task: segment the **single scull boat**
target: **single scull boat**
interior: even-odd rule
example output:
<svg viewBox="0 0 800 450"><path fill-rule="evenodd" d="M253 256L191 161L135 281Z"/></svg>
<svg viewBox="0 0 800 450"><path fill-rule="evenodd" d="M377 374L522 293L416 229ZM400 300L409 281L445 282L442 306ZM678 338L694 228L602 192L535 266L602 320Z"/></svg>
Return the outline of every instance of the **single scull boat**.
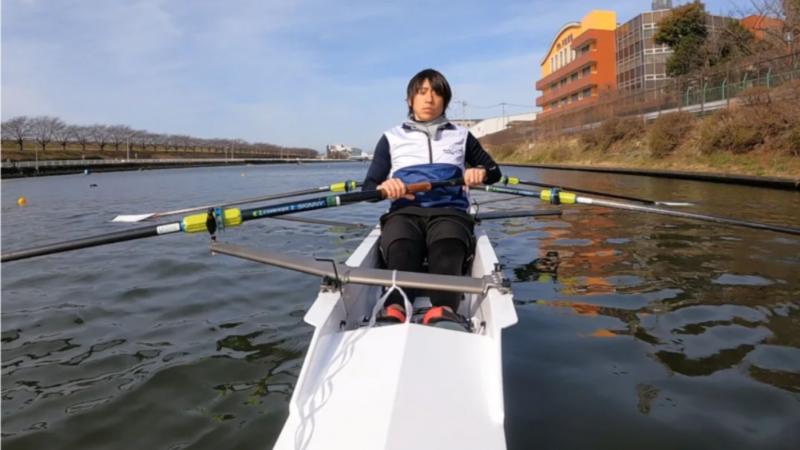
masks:
<svg viewBox="0 0 800 450"><path fill-rule="evenodd" d="M380 231L376 226L342 266L331 262L311 261L218 243L212 244L212 251L324 276L322 287L304 318L315 330L290 402L289 414L274 449L505 449L503 385L501 351L501 331L517 322L511 291L502 280L496 255L486 234L476 226L476 247L470 278L380 270L378 243ZM465 292L459 313L471 320L473 331L467 332L409 323L375 326L373 318L384 285L429 288Z"/></svg>

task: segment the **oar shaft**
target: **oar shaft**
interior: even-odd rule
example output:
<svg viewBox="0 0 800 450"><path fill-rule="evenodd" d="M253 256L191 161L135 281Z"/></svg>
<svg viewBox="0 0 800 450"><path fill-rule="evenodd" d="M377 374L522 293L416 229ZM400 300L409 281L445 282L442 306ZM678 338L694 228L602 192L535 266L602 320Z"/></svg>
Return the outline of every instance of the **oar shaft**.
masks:
<svg viewBox="0 0 800 450"><path fill-rule="evenodd" d="M22 250L3 253L0 258L0 262L7 262L73 250L138 239L180 231L180 223L163 225L154 225L100 235L91 237L81 238Z"/></svg>
<svg viewBox="0 0 800 450"><path fill-rule="evenodd" d="M800 228L777 225L773 225L742 220L718 216L713 216L687 212L670 210L642 205L637 205L607 200L578 196L575 203L591 205L596 205L620 209L643 212L647 212L670 216L725 224L765 230L776 231L791 234L800 235Z"/></svg>
<svg viewBox="0 0 800 450"><path fill-rule="evenodd" d="M157 218L171 215L175 215L207 210L210 208L218 207L225 208L239 205L280 199L323 192L338 192L351 191L362 185L353 181L347 181L319 187L278 194L247 198L231 202L187 208L159 213L155 213L153 217Z"/></svg>
<svg viewBox="0 0 800 450"><path fill-rule="evenodd" d="M187 233L215 231L217 222L213 216L209 219L209 212L184 217L181 221L159 225L151 225L139 228L83 238L0 254L0 262L6 262L119 242L144 238L181 231ZM238 208L216 209L220 216L219 222L225 226L238 226L244 221L349 204L365 201L378 201L386 198L383 191L376 190L372 191L353 192L300 201L240 210ZM407 186L408 192L421 192L443 186L455 186L463 184L463 178L441 181L411 184ZM214 226L212 231L209 226Z"/></svg>
<svg viewBox="0 0 800 450"><path fill-rule="evenodd" d="M487 192L504 193L537 198L553 203L597 205L606 207L643 212L711 222L784 233L796 235L800 235L800 228L778 225L773 225L723 217L671 210L643 205L639 205L595 198L578 196L571 192L552 190L533 191L499 186L485 186L484 188Z"/></svg>
<svg viewBox="0 0 800 450"><path fill-rule="evenodd" d="M148 219L155 219L200 211L205 211L211 208L226 208L239 205L280 199L323 192L348 192L355 191L362 184L353 180L346 180L348 181L339 182L324 186L276 194L254 197L223 203L219 203L185 208L169 211L145 214L129 215L121 215L116 217L113 221L118 222L136 222Z"/></svg>
<svg viewBox="0 0 800 450"><path fill-rule="evenodd" d="M316 198L305 201L284 203L277 205L272 205L241 210L241 221L243 222L251 220L270 217L297 212L308 211L365 201L376 201L384 199L382 191L366 191Z"/></svg>
<svg viewBox="0 0 800 450"><path fill-rule="evenodd" d="M585 189L580 189L561 185L559 186L555 186L542 183L524 180L514 177L509 177L505 176L501 179L500 183L508 185L513 185L518 184L541 187L548 188L558 187L560 189L593 195L597 195L631 201L634 201L647 204L654 205L658 204L659 202L647 199L604 192Z"/></svg>
<svg viewBox="0 0 800 450"><path fill-rule="evenodd" d="M265 218L280 215L339 206L366 201L379 201L385 198L385 191L377 190L354 192L331 196L317 198L304 201L279 204L241 210L241 221L243 222L255 219ZM406 186L406 190L410 193L426 192L438 187L463 185L463 179L453 179L441 181L413 183Z"/></svg>

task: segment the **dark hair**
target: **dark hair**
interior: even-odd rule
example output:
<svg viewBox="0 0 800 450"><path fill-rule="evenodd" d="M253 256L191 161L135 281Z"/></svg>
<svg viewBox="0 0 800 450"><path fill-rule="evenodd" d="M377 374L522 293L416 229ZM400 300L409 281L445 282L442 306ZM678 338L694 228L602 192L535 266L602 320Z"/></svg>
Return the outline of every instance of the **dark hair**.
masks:
<svg viewBox="0 0 800 450"><path fill-rule="evenodd" d="M439 72L433 69L428 68L417 73L409 82L407 88L407 100L411 100L413 97L422 86L426 80L428 80L434 92L443 98L444 102L444 111L446 111L452 96L452 92L449 84L445 77ZM411 106L409 106L409 114L413 113Z"/></svg>

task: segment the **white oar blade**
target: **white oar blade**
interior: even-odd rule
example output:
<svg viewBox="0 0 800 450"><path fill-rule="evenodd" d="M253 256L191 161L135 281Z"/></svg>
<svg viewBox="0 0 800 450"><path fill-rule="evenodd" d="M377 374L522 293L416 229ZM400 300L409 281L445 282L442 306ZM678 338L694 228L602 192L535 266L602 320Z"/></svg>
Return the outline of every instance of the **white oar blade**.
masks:
<svg viewBox="0 0 800 450"><path fill-rule="evenodd" d="M657 205L668 206L677 207L694 206L694 203L686 202L674 202L660 201L656 201L655 204Z"/></svg>
<svg viewBox="0 0 800 450"><path fill-rule="evenodd" d="M127 215L119 215L114 218L111 222L118 222L133 223L142 221L150 218L155 215L151 213L149 214Z"/></svg>

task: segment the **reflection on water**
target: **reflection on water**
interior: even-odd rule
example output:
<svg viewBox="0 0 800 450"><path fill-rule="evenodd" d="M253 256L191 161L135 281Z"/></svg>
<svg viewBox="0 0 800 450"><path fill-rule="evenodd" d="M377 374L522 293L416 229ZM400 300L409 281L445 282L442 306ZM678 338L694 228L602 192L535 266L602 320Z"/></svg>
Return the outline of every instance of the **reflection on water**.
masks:
<svg viewBox="0 0 800 450"><path fill-rule="evenodd" d="M506 426L510 448L798 448L800 432L800 238L593 207L563 206L564 215L536 220L517 218L484 223L508 278L512 280L520 323L505 332L503 342ZM170 236L2 265L2 445L8 448L269 448L280 430L312 331L302 320L318 288L319 279L225 257L207 255L205 236ZM197 169L92 175L93 190L82 176L3 181L2 242L4 250L108 231L108 219L116 214L166 209L290 190L362 176L367 166L356 164L329 168L312 166ZM609 175L582 175L510 168L509 175L657 199L698 202L693 211L782 224L800 223L800 194L751 188ZM223 241L305 255L346 259L366 230L266 220L224 232ZM357 205L307 215L334 220L372 224L381 212L382 205ZM531 200L518 199L487 205L484 210L530 208ZM14 207L15 197L25 194L30 207ZM53 217L63 204L74 206L62 217ZM51 225L61 220L70 224L56 234ZM480 201L497 198L484 193L474 194Z"/></svg>
<svg viewBox="0 0 800 450"><path fill-rule="evenodd" d="M489 228L509 277L514 280L515 296L521 323L507 334L515 346L508 351L511 383L506 398L510 416L528 416L508 426L510 446L522 448L533 441L545 448L793 448L800 446L800 276L800 238L599 208L572 207L559 219L542 220L538 225L516 219ZM700 200L702 212L781 224L797 224L800 220L800 195L764 190L714 186L691 187L664 182L679 188L651 189L645 196L637 189L626 193L660 199ZM594 425L569 426L592 437L565 436L559 421L543 416L555 412L569 415L569 423L591 421ZM619 177L623 183L607 183L606 190L620 189L629 180ZM641 423L641 415L656 419L659 425ZM564 179L563 184L603 187ZM517 200L502 207L513 209L525 204ZM611 437L614 431L629 438L626 442ZM683 430L680 439L669 432L672 428ZM547 412L530 413L531 404ZM755 206L750 203L757 198L767 203ZM768 192L776 197L766 201Z"/></svg>

